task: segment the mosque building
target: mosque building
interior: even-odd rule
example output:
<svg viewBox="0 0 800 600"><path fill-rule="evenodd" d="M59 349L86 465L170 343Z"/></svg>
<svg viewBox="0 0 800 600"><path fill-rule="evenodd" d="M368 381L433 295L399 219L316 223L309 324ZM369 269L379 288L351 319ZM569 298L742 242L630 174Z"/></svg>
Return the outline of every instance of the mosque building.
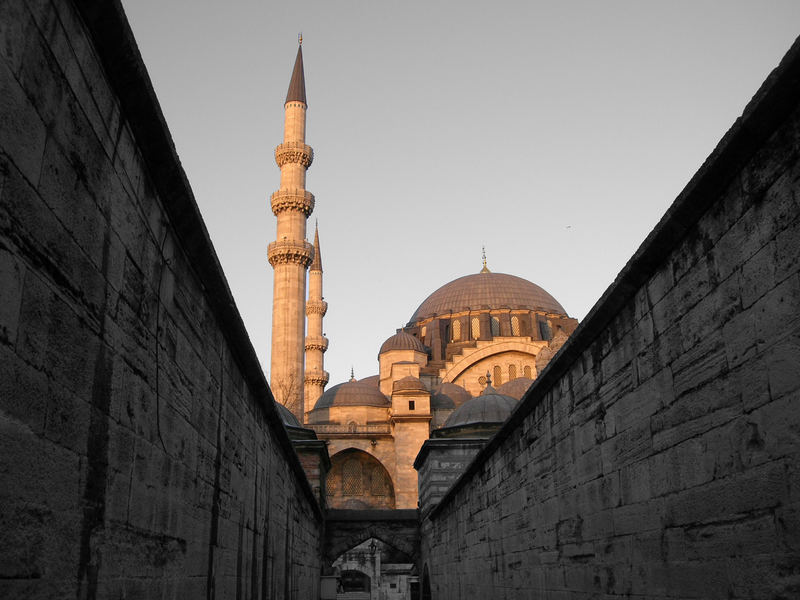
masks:
<svg viewBox="0 0 800 600"><path fill-rule="evenodd" d="M268 258L274 270L274 289L270 383L275 399L287 409L281 411L287 426L310 444L309 437L326 443L331 462L326 481L319 481L328 508L418 508L418 477L413 463L429 438L482 440L497 429L577 325L555 298L536 284L514 275L490 272L484 259L481 271L455 279L430 294L412 314L406 325L387 338L378 351L378 374L326 387L330 377L324 370L324 354L329 344L321 326L328 306L322 295L323 264L318 229L311 244L306 240L306 222L314 208L314 196L305 189L306 171L313 161L313 151L305 142L306 97L301 43L298 50L285 105L285 136L274 155L281 172L280 188L271 197L271 208L277 219L277 239L269 245Z"/></svg>

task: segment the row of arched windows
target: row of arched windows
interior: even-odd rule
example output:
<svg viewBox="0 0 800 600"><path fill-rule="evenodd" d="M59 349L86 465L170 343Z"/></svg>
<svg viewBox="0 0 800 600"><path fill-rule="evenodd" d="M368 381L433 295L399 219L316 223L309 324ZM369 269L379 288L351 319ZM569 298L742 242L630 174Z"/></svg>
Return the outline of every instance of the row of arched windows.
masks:
<svg viewBox="0 0 800 600"><path fill-rule="evenodd" d="M466 341L467 338L462 330L462 320L456 319L452 321L450 331L450 341L455 342ZM475 340L480 339L481 333L480 318L477 316L471 316L469 323L469 329L470 339ZM511 335L517 337L522 335L523 329L520 317L516 315L512 315L510 320L511 328ZM497 337L501 335L500 318L495 316L490 316L490 329L492 337ZM426 331L423 329L422 335L425 336Z"/></svg>
<svg viewBox="0 0 800 600"><path fill-rule="evenodd" d="M505 369L500 365L495 365L492 370L492 383L493 387L497 387L508 381L510 381L519 377L516 364L509 364ZM532 369L530 365L524 365L522 371L522 377L532 379ZM480 376L478 380L481 385L486 385L487 381L485 376Z"/></svg>

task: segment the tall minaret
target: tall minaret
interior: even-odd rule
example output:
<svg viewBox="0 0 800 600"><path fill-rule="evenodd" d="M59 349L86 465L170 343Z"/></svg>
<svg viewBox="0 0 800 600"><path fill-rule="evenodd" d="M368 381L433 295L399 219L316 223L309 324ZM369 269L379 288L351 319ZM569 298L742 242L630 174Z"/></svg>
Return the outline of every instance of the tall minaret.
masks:
<svg viewBox="0 0 800 600"><path fill-rule="evenodd" d="M280 189L271 195L271 208L277 219L277 240L268 246L268 259L274 270L271 362L270 383L275 399L285 405L302 423L304 419L304 339L306 284L306 271L314 256L313 247L306 240L306 220L314 209L314 196L305 189L306 171L313 159L313 150L305 143L306 99L302 52L301 36L285 104L285 128L284 141L275 149L275 159L281 170Z"/></svg>
<svg viewBox="0 0 800 600"><path fill-rule="evenodd" d="M314 258L309 271L309 284L308 301L306 305L307 325L307 336L305 342L306 359L305 364L305 396L306 410L310 411L324 391L325 386L329 379L329 374L323 370L324 364L324 354L328 346L328 339L324 337L322 324L323 318L327 311L327 302L323 301L322 288L322 276L323 272L318 227L315 229L314 244Z"/></svg>

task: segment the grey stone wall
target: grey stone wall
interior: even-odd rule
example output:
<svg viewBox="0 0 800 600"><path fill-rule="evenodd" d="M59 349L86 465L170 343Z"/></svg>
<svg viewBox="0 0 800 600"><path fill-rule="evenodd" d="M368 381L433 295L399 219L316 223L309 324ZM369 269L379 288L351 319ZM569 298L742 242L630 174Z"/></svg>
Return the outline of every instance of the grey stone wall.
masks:
<svg viewBox="0 0 800 600"><path fill-rule="evenodd" d="M321 513L280 421L184 176L119 2L0 1L0 457L0 598L312 598L317 595L320 555Z"/></svg>
<svg viewBox="0 0 800 600"><path fill-rule="evenodd" d="M423 524L423 564L429 569L433 598L800 598L800 183L799 56L797 43L777 71L769 79L725 138L510 418Z"/></svg>

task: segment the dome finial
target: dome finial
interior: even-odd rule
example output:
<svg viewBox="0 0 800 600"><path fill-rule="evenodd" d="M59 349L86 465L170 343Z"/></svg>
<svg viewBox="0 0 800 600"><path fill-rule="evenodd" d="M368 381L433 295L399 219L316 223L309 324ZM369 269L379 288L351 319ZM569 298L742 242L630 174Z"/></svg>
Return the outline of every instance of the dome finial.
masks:
<svg viewBox="0 0 800 600"><path fill-rule="evenodd" d="M303 39L302 32L299 32L298 35L298 44L301 45L302 45Z"/></svg>
<svg viewBox="0 0 800 600"><path fill-rule="evenodd" d="M486 254L485 249L485 245L483 245L482 248L482 261L483 265L481 270L480 273L490 273L490 271L487 266Z"/></svg>
<svg viewBox="0 0 800 600"><path fill-rule="evenodd" d="M355 382L357 381L354 375L354 369L351 365L351 377L349 381L350 382Z"/></svg>
<svg viewBox="0 0 800 600"><path fill-rule="evenodd" d="M491 376L489 371L487 370L486 376L487 388L490 387L491 387Z"/></svg>

